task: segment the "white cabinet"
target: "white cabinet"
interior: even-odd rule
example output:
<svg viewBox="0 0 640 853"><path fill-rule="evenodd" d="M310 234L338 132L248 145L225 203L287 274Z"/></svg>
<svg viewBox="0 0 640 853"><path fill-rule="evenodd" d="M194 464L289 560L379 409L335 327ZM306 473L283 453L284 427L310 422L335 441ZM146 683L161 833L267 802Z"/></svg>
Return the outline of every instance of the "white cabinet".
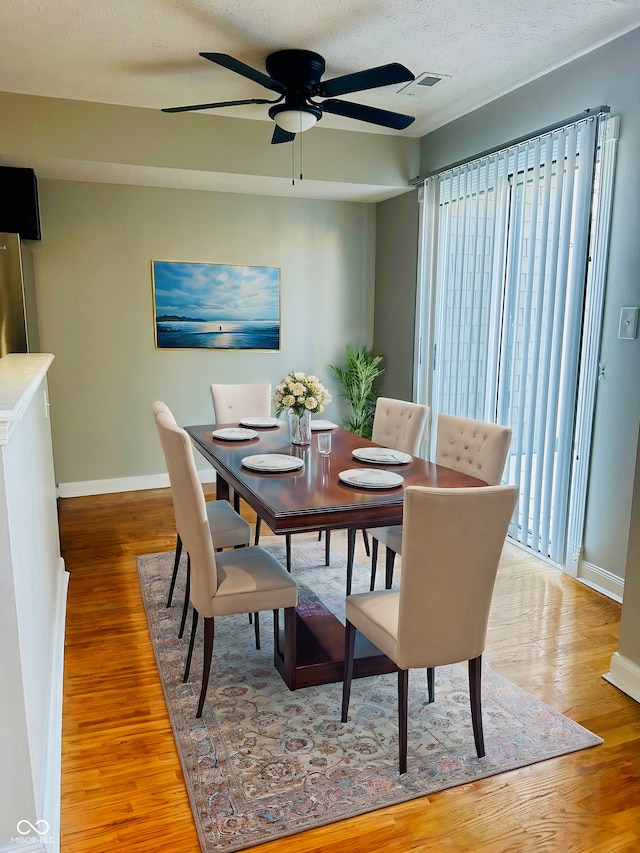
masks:
<svg viewBox="0 0 640 853"><path fill-rule="evenodd" d="M64 628L68 577L60 551L46 373L54 357L48 354L10 354L0 360L0 753L3 762L0 772L0 851L20 849L59 851L61 743Z"/></svg>

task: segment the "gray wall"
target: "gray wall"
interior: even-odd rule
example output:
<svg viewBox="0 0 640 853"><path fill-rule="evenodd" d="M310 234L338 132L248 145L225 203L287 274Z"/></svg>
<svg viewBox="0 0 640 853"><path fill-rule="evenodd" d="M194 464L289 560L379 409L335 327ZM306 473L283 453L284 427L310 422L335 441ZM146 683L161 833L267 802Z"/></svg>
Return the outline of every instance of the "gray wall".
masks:
<svg viewBox="0 0 640 853"><path fill-rule="evenodd" d="M134 479L158 474L165 469L156 438L149 429L150 401L164 398L182 422L208 422L212 415L208 384L261 378L274 384L291 369L314 371L331 386L327 363L342 363L345 344L372 344L375 247L375 201L405 190L419 166L419 140L407 137L316 128L305 142L305 179L291 186L291 146L270 146L271 123L200 114L172 117L155 110L4 93L0 92L0 164L34 167L39 179L43 240L32 245L42 348L56 355L50 379L56 474L65 494L145 487ZM152 320L151 259L273 266L281 268L282 350L276 354L155 350ZM341 415L337 400L326 415L340 421Z"/></svg>
<svg viewBox="0 0 640 853"><path fill-rule="evenodd" d="M39 182L43 240L32 245L37 286L41 345L56 356L49 376L56 476L58 483L71 484L158 474L165 470L149 407L155 399L165 400L181 423L208 423L213 419L209 385L213 382L268 381L275 385L290 369L314 372L332 388L327 363L342 363L346 343L371 344L373 324L375 205L318 201L66 181L44 180ZM280 267L281 273L281 352L271 353L204 350L156 350L154 341L151 259ZM327 417L340 420L337 401L327 411Z"/></svg>
<svg viewBox="0 0 640 853"><path fill-rule="evenodd" d="M200 113L168 115L156 110L15 94L0 92L0 164L32 167L40 177L241 192L292 197L382 199L403 191L419 168L419 140L406 136L334 130L319 125L304 141L304 181L291 186L292 166L290 145L270 145L273 123ZM344 196L345 188L361 195Z"/></svg>
<svg viewBox="0 0 640 853"><path fill-rule="evenodd" d="M622 578L625 570L640 408L640 341L617 340L620 307L640 304L640 160L640 30L635 31L424 137L421 143L421 175L580 113L586 108L606 104L621 117L601 357L606 376L599 382L586 523L584 561ZM388 324L393 327L405 320L406 303L389 299L396 285L392 272L376 278L376 319L383 306ZM397 334L395 340L387 338L387 353L391 359L406 360L405 340ZM392 202L380 204L379 222L390 207ZM406 366L406 383L411 379Z"/></svg>
<svg viewBox="0 0 640 853"><path fill-rule="evenodd" d="M414 341L413 328L415 309L418 238L418 209L417 190L383 202L377 206L376 235L376 292L374 326L374 352L387 356L385 375L381 379L380 389L383 395L400 399L412 399L412 383Z"/></svg>

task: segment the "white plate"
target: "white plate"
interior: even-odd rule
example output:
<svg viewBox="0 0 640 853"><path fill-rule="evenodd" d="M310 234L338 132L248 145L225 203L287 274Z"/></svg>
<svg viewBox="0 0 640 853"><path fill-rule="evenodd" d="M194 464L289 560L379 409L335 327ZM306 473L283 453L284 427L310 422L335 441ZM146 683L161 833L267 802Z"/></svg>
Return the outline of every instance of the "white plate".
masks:
<svg viewBox="0 0 640 853"><path fill-rule="evenodd" d="M238 428L223 428L211 432L214 438L233 441L240 441L249 440L257 437L257 433L253 430Z"/></svg>
<svg viewBox="0 0 640 853"><path fill-rule="evenodd" d="M304 460L300 458L284 454L260 454L244 457L242 460L242 465L252 470L267 472L280 472L298 470L304 466Z"/></svg>
<svg viewBox="0 0 640 853"><path fill-rule="evenodd" d="M311 430L313 431L328 430L332 429L337 428L337 424L327 420L311 420Z"/></svg>
<svg viewBox="0 0 640 853"><path fill-rule="evenodd" d="M273 417L245 417L240 419L239 423L244 426L248 427L263 428L269 428L280 425L281 421L277 418Z"/></svg>
<svg viewBox="0 0 640 853"><path fill-rule="evenodd" d="M404 480L402 476L394 472L384 470L366 469L351 469L340 472L338 476L340 480L350 485L362 488L379 489L384 489L396 487L402 484Z"/></svg>
<svg viewBox="0 0 640 853"><path fill-rule="evenodd" d="M353 450L352 454L355 459L366 462L391 465L404 464L411 462L412 458L409 454L399 451L387 448L365 447L367 448L357 448Z"/></svg>

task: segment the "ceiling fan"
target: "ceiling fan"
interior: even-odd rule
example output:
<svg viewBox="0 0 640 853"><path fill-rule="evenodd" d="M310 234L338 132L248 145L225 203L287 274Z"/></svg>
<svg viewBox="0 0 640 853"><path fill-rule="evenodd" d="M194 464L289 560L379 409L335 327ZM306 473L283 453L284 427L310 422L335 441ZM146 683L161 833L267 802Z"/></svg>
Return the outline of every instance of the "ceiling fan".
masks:
<svg viewBox="0 0 640 853"><path fill-rule="evenodd" d="M293 141L296 134L312 128L325 112L398 130L407 128L415 119L410 116L348 101L338 100L335 96L411 81L416 78L407 68L397 62L321 81L326 65L323 57L313 51L290 49L274 52L266 58L267 75L226 54L203 52L201 56L251 80L278 94L274 100L258 98L166 108L162 111L171 113L212 109L249 104L270 104L269 115L276 124L271 142L275 144Z"/></svg>

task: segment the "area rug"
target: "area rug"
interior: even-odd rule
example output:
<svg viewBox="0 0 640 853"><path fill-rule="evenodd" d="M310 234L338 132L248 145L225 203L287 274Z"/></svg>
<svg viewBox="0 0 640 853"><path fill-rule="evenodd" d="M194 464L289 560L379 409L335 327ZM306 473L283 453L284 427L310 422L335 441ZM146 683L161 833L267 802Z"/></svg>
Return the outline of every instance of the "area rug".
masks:
<svg viewBox="0 0 640 853"><path fill-rule="evenodd" d="M397 679L395 674L353 680L348 724L340 724L341 683L289 691L273 666L272 613L262 615L262 650L256 651L253 629L245 615L217 619L212 672L202 719L195 718L202 668L201 629L188 682L182 682L188 637L177 639L184 590L185 566L181 569L172 608L166 609L166 600L175 554L166 552L138 558L139 577L155 655L203 851L234 851L316 827L598 744L603 741L484 666L483 679L483 715L486 757L477 759L472 731L466 668L457 664L437 669L435 703L427 704L425 671L411 671L409 688L408 773L398 774ZM327 606L344 622L345 557L333 551L330 569L324 566L324 543L293 537L293 575L298 583L302 607ZM369 566L354 566L353 591L368 590ZM284 543L275 536L261 542L277 558L284 561Z"/></svg>

